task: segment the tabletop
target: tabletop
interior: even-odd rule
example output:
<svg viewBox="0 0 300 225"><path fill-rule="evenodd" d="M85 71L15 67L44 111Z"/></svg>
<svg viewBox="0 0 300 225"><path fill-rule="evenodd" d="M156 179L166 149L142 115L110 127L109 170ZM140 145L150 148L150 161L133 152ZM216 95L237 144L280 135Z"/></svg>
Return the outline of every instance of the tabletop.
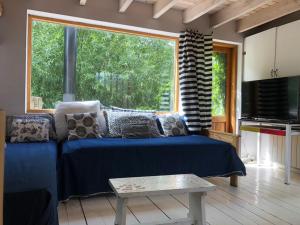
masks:
<svg viewBox="0 0 300 225"><path fill-rule="evenodd" d="M109 179L109 183L117 196L122 197L132 197L145 196L165 194L176 194L192 192L206 192L215 190L216 186L205 180L193 174L181 174L179 175L151 176L145 177L137 177L123 178Z"/></svg>

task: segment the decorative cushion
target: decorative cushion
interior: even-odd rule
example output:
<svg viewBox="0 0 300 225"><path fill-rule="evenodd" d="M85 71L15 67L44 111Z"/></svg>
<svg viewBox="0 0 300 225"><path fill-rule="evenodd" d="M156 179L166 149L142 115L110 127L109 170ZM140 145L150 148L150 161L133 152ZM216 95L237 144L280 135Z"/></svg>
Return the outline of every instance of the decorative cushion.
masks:
<svg viewBox="0 0 300 225"><path fill-rule="evenodd" d="M159 119L160 122L164 133L167 136L183 136L187 135L187 132L183 123L181 119L180 120L180 115L176 114L172 114L170 115L160 116Z"/></svg>
<svg viewBox="0 0 300 225"><path fill-rule="evenodd" d="M96 112L97 114L97 121L100 128L100 133L101 135L105 135L107 133L107 129L104 115L102 110L100 110L101 105L99 101L87 101L83 102L64 102L60 103L56 106L55 117L55 123L58 140L61 141L68 137L68 132L67 125L65 117L66 114L83 113Z"/></svg>
<svg viewBox="0 0 300 225"><path fill-rule="evenodd" d="M148 125L147 123L145 124L124 124L121 126L121 130L122 138L150 138L151 136L150 130Z"/></svg>
<svg viewBox="0 0 300 225"><path fill-rule="evenodd" d="M146 113L147 115L152 114L153 116L156 112L157 111L149 110L141 110L129 109L123 108L112 106L106 106L101 104L101 110L105 110L104 111L103 113L105 118L107 130L108 136L109 136L108 130L109 126L108 124L107 113L111 111L124 112L129 112L142 114Z"/></svg>
<svg viewBox="0 0 300 225"><path fill-rule="evenodd" d="M12 123L12 129L10 141L13 143L22 142L45 142L49 141L49 120L45 119L14 119Z"/></svg>
<svg viewBox="0 0 300 225"><path fill-rule="evenodd" d="M92 112L90 113L82 113L70 114L66 114L66 119L68 131L68 140L76 140L86 138L101 138L99 127L99 125L97 121L97 114L96 112Z"/></svg>
<svg viewBox="0 0 300 225"><path fill-rule="evenodd" d="M54 115L50 113L42 113L38 114L34 114L16 115L8 115L6 118L6 140L9 141L11 136L11 132L13 131L13 127L12 124L14 119L18 119L37 120L43 120L45 119L49 121L49 139L51 139L55 140L56 138L55 124L54 119Z"/></svg>
<svg viewBox="0 0 300 225"><path fill-rule="evenodd" d="M129 126L133 124L137 125L139 124L148 126L149 132L149 137L157 137L161 136L157 126L156 120L156 116L154 114L148 113L127 112L113 111L108 111L106 112L109 131L109 136L114 137L120 137L125 136L122 132L121 128L127 126Z"/></svg>

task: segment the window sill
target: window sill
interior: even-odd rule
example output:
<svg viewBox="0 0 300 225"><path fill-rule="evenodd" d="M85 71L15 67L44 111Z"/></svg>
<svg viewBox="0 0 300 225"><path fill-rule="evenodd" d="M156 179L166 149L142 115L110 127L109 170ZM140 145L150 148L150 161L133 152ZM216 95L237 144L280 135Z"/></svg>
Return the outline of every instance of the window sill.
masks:
<svg viewBox="0 0 300 225"><path fill-rule="evenodd" d="M30 109L25 112L27 113L55 113L55 109Z"/></svg>

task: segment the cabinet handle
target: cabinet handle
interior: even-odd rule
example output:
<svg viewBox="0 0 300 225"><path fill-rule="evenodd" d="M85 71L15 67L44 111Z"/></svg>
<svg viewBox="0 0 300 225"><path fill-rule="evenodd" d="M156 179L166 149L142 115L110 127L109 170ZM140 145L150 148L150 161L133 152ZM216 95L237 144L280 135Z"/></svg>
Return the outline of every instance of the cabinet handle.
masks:
<svg viewBox="0 0 300 225"><path fill-rule="evenodd" d="M270 73L272 78L274 78L274 68L273 70L272 68Z"/></svg>
<svg viewBox="0 0 300 225"><path fill-rule="evenodd" d="M278 68L276 70L275 68L274 74L275 72L275 76L277 79L279 70Z"/></svg>

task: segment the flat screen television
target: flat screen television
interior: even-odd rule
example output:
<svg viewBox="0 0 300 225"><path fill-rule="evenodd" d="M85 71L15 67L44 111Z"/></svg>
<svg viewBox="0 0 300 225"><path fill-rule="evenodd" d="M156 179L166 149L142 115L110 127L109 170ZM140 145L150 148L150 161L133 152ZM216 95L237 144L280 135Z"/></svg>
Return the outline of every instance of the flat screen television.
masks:
<svg viewBox="0 0 300 225"><path fill-rule="evenodd" d="M293 77L289 77L254 81L244 82L242 84L242 118L260 120L280 121L284 122L295 123L300 122L300 105L299 101L300 89L300 76Z"/></svg>

